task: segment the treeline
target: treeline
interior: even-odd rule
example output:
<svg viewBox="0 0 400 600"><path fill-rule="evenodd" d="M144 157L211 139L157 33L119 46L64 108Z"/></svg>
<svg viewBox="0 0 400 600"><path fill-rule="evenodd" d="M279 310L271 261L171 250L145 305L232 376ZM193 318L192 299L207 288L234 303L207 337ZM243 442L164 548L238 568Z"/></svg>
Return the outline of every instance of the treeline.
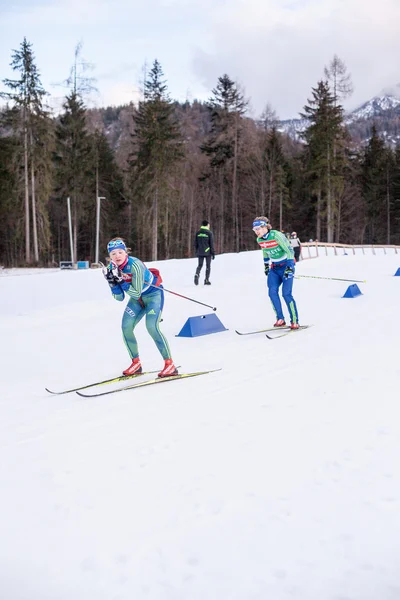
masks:
<svg viewBox="0 0 400 600"><path fill-rule="evenodd" d="M72 244L75 260L94 260L96 255L96 206L100 197L100 261L104 258L107 240L116 235L124 237L136 255L145 260L193 256L193 237L202 219L209 219L215 235L217 253L255 249L251 224L255 216L267 215L276 229L296 230L301 239L349 243L400 244L400 148L389 149L373 127L366 148L357 148L345 127L341 100L352 87L345 66L336 55L321 79L312 90L302 113L309 123L300 144L277 131L275 114L268 106L258 121L247 117L248 102L239 86L226 74L219 77L208 102L177 103L171 100L160 63L155 61L144 82L143 98L138 105L92 110L85 108L83 89L75 72L60 115L55 116L46 107L46 92L42 86L31 43L24 39L18 51L13 52L11 65L17 78L2 80L7 91L0 94L7 103L1 114L0 161L0 263L7 266L52 265L70 258ZM70 205L70 229L67 208L67 197Z"/></svg>

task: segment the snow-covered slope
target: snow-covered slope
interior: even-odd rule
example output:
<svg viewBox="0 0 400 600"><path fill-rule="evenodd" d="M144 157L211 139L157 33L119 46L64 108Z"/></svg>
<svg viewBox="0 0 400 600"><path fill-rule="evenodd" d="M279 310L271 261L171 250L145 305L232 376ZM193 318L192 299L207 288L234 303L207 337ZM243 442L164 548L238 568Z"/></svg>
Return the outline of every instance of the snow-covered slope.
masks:
<svg viewBox="0 0 400 600"><path fill-rule="evenodd" d="M222 367L220 373L93 399L83 399L74 394L55 397L45 393L44 386L59 389L119 374L130 363L119 332L123 306L113 300L99 271L3 273L0 279L1 380L0 391L0 597L5 600L345 600L397 600L399 596L400 516L399 332L400 278L392 276L400 265L400 254L327 256L298 263L297 274L361 279L362 297L343 300L347 282L301 278L294 282L301 321L315 326L272 342L262 335L239 337L235 331L272 325L274 318L267 295L260 251L217 256L212 265L212 287L192 285L195 259L158 262L167 288L218 308L217 314L228 331L196 338L175 337L189 316L212 312L192 302L167 294L162 326L181 371ZM157 369L163 363L141 322L137 333L144 368Z"/></svg>

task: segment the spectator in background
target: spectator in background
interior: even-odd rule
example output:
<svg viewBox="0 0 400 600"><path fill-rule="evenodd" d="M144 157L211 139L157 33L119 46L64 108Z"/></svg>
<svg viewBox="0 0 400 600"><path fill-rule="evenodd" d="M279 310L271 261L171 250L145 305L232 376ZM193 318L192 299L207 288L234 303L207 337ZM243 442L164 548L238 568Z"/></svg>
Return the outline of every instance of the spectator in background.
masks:
<svg viewBox="0 0 400 600"><path fill-rule="evenodd" d="M204 285L212 285L209 279L211 270L211 260L215 258L214 240L212 231L210 231L210 225L207 220L203 220L200 228L195 237L194 244L195 251L198 258L198 264L194 278L194 284L198 286L199 276L205 259L206 262L206 268Z"/></svg>
<svg viewBox="0 0 400 600"><path fill-rule="evenodd" d="M290 238L290 242L293 249L296 262L298 262L300 259L301 247L301 243L299 238L298 237L296 232L295 231L291 233Z"/></svg>

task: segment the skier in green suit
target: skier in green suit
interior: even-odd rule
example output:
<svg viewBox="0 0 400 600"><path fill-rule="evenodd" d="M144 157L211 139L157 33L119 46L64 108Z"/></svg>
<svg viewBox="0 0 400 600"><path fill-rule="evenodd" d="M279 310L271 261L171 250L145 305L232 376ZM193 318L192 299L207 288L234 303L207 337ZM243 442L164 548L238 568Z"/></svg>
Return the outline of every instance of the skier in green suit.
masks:
<svg viewBox="0 0 400 600"><path fill-rule="evenodd" d="M290 328L294 330L299 328L297 307L292 292L295 270L294 252L289 241L284 234L276 230L273 230L266 217L262 216L255 219L252 226L254 232L257 236L257 242L263 251L264 267L270 297L277 319L274 325L276 327L282 327L286 325L282 309L282 305L279 295L279 289L282 284L282 295L288 308L291 322Z"/></svg>

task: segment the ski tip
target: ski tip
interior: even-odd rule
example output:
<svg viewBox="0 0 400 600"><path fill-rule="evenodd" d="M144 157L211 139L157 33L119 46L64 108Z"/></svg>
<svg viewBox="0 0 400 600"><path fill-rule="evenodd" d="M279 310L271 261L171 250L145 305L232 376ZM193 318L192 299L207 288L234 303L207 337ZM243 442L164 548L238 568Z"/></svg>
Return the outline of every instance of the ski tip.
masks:
<svg viewBox="0 0 400 600"><path fill-rule="evenodd" d="M48 393L53 394L57 394L57 392L55 392L45 387L45 389Z"/></svg>

